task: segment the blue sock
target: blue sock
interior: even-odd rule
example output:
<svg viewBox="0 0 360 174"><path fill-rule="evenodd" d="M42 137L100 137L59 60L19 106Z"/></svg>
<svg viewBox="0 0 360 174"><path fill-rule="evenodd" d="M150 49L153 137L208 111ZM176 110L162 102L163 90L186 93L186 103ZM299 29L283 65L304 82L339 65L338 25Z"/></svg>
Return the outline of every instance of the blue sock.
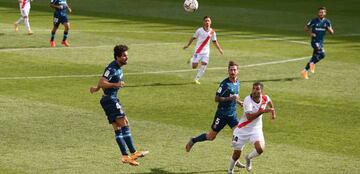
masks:
<svg viewBox="0 0 360 174"><path fill-rule="evenodd" d="M192 139L193 143L195 143L205 141L207 140L206 135L206 133L202 133L204 134L201 134L198 136Z"/></svg>
<svg viewBox="0 0 360 174"><path fill-rule="evenodd" d="M115 138L118 145L123 156L124 155L128 155L125 144L121 130L116 130L115 133Z"/></svg>
<svg viewBox="0 0 360 174"><path fill-rule="evenodd" d="M63 41L65 41L68 37L68 32L65 32L64 30Z"/></svg>
<svg viewBox="0 0 360 174"><path fill-rule="evenodd" d="M55 36L55 32L51 32L51 41L54 41Z"/></svg>
<svg viewBox="0 0 360 174"><path fill-rule="evenodd" d="M126 127L122 127L121 129L124 141L126 142L127 146L128 147L130 152L132 153L136 152L136 150L133 144L131 135L130 131L129 126L124 126Z"/></svg>

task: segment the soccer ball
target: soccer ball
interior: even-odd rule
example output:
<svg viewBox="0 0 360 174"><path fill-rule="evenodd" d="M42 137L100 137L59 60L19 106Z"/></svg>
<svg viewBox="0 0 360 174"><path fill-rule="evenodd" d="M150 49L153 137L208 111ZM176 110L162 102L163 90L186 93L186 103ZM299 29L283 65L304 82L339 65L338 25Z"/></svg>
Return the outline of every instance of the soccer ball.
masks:
<svg viewBox="0 0 360 174"><path fill-rule="evenodd" d="M196 0L185 0L184 3L184 7L185 11L190 12L195 12L198 8L198 1Z"/></svg>

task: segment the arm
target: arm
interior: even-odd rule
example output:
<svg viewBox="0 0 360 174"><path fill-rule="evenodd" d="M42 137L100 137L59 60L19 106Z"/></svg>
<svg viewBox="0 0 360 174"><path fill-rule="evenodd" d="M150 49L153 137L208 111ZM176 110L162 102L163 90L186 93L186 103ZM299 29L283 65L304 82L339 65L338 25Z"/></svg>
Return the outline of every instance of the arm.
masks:
<svg viewBox="0 0 360 174"><path fill-rule="evenodd" d="M270 109L266 109L262 110L264 109L260 109L255 113L246 113L246 116L249 121L253 120L257 118L262 114L265 113L272 112L273 109L271 107Z"/></svg>
<svg viewBox="0 0 360 174"><path fill-rule="evenodd" d="M313 34L309 26L307 25L305 25L304 30L308 33L310 37L316 37L316 35L314 32Z"/></svg>
<svg viewBox="0 0 360 174"><path fill-rule="evenodd" d="M186 45L182 48L185 49L189 47L196 38L195 37L191 37L188 42L187 45Z"/></svg>
<svg viewBox="0 0 360 174"><path fill-rule="evenodd" d="M214 41L213 42L214 46L219 50L220 54L222 54L223 56L224 53L218 42L216 40Z"/></svg>
<svg viewBox="0 0 360 174"><path fill-rule="evenodd" d="M116 83L111 83L104 77L102 77L99 81L97 86L95 87L91 87L90 89L90 93L94 93L100 90L100 88L105 89L117 87L118 88L124 87L125 83L122 81L120 81Z"/></svg>
<svg viewBox="0 0 360 174"><path fill-rule="evenodd" d="M67 6L67 10L68 8L69 13L72 13L72 10L68 4Z"/></svg>
<svg viewBox="0 0 360 174"><path fill-rule="evenodd" d="M63 6L61 5L56 5L51 3L50 2L49 7L56 9L63 9Z"/></svg>
<svg viewBox="0 0 360 174"><path fill-rule="evenodd" d="M332 27L330 26L331 27L327 27L327 31L331 34L334 34L334 31Z"/></svg>
<svg viewBox="0 0 360 174"><path fill-rule="evenodd" d="M221 97L217 95L215 97L215 102L221 103L235 100L239 100L239 97L236 95L231 95L228 97Z"/></svg>
<svg viewBox="0 0 360 174"><path fill-rule="evenodd" d="M276 117L276 114L273 102L270 100L268 104L269 107L271 111L271 118L273 121Z"/></svg>

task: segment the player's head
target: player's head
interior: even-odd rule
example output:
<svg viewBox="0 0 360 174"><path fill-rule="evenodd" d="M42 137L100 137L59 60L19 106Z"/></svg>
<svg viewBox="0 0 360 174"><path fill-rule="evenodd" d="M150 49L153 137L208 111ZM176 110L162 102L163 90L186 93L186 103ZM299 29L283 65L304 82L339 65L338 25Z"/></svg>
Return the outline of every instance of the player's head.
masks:
<svg viewBox="0 0 360 174"><path fill-rule="evenodd" d="M123 65L127 64L128 56L128 52L127 52L129 48L125 45L116 45L114 48L114 59L119 63L122 65Z"/></svg>
<svg viewBox="0 0 360 174"><path fill-rule="evenodd" d="M326 15L326 7L321 7L319 8L318 9L318 14L319 18L324 18Z"/></svg>
<svg viewBox="0 0 360 174"><path fill-rule="evenodd" d="M263 92L264 85L262 84L264 83L258 82L254 82L253 84L251 96L255 98L260 97Z"/></svg>
<svg viewBox="0 0 360 174"><path fill-rule="evenodd" d="M204 16L203 19L203 26L206 27L210 27L211 25L211 17L209 16Z"/></svg>
<svg viewBox="0 0 360 174"><path fill-rule="evenodd" d="M228 67L228 71L229 77L234 79L235 78L237 77L238 71L238 65L233 61L229 61Z"/></svg>

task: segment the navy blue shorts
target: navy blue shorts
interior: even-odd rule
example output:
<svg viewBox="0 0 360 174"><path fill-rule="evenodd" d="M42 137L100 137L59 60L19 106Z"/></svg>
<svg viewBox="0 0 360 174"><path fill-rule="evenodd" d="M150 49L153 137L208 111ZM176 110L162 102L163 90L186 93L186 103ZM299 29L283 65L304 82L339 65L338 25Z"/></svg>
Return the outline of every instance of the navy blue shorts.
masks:
<svg viewBox="0 0 360 174"><path fill-rule="evenodd" d="M68 17L66 16L54 16L53 22L54 26L59 26L60 23L63 24L68 22Z"/></svg>
<svg viewBox="0 0 360 174"><path fill-rule="evenodd" d="M236 113L234 115L230 116L219 114L217 111L215 116L211 127L213 131L218 132L219 132L227 125L231 128L232 128L238 125L239 121Z"/></svg>
<svg viewBox="0 0 360 174"><path fill-rule="evenodd" d="M314 51L314 53L323 53L324 51L323 43L319 42L311 42L311 45Z"/></svg>
<svg viewBox="0 0 360 174"><path fill-rule="evenodd" d="M108 119L109 124L112 124L116 119L123 118L125 115L125 113L123 109L121 103L120 105L119 99L115 98L112 98L108 96L103 96L100 101L100 103Z"/></svg>

